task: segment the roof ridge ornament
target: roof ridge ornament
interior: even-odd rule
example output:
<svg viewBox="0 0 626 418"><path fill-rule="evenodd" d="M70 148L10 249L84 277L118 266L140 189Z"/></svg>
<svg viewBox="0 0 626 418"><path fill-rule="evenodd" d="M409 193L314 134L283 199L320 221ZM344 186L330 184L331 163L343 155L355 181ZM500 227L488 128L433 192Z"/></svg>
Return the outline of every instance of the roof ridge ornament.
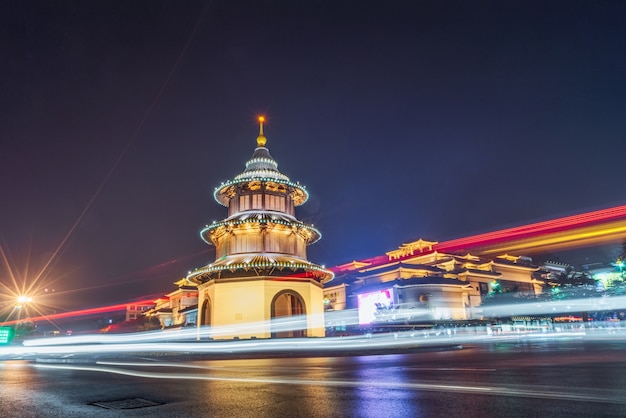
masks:
<svg viewBox="0 0 626 418"><path fill-rule="evenodd" d="M257 138L257 146L260 147L265 147L267 140L263 132L263 124L265 121L265 116L260 115L262 116L258 116L259 128L259 135Z"/></svg>

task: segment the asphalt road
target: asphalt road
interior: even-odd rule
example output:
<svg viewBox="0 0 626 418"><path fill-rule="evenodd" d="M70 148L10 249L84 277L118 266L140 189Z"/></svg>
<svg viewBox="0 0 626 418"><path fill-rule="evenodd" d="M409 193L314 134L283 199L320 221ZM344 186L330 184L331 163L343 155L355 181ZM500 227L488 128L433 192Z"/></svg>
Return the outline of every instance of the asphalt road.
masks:
<svg viewBox="0 0 626 418"><path fill-rule="evenodd" d="M572 337L554 341L519 339L466 346L462 349L405 354L335 357L171 361L170 357L119 356L96 362L68 363L47 363L11 360L0 362L0 416L5 417L200 417L571 417L626 417L626 340L593 340Z"/></svg>

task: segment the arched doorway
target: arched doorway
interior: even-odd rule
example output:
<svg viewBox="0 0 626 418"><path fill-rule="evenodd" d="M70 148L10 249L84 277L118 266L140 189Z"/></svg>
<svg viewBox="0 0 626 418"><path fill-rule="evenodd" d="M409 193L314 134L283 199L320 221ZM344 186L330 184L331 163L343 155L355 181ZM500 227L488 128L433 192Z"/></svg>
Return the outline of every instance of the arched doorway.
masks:
<svg viewBox="0 0 626 418"><path fill-rule="evenodd" d="M202 305L202 307L200 313L199 323L201 326L208 325L206 326L211 325L211 305L209 297L206 297Z"/></svg>
<svg viewBox="0 0 626 418"><path fill-rule="evenodd" d="M306 314L305 306L303 298L296 292L291 290L283 290L275 295L271 303L271 317L272 319L284 317L297 316L302 316L304 324L303 329L273 330L271 334L272 338L306 337L306 318L303 318ZM276 324L272 324L272 328L276 328Z"/></svg>

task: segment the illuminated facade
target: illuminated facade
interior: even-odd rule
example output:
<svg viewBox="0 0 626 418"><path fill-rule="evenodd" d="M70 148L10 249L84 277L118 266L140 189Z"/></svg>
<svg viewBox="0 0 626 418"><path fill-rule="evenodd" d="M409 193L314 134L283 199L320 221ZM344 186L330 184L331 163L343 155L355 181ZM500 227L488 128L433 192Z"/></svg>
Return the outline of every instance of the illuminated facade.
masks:
<svg viewBox="0 0 626 418"><path fill-rule="evenodd" d="M300 221L295 216L295 208L307 201L309 195L304 186L292 181L278 170L278 166L266 147L266 139L263 133L264 118L259 117L260 129L256 148L244 171L215 189L214 200L228 208L228 218L205 227L200 233L204 241L216 247L216 261L189 273L187 280L198 287L198 326L211 325L216 332L212 336L217 339L316 336L325 336L323 313L323 284L334 278L332 272L306 260L306 246L317 241L322 236L315 228ZM304 314L306 321L302 329L286 331L272 329L271 319ZM224 326L228 330L220 333Z"/></svg>
<svg viewBox="0 0 626 418"><path fill-rule="evenodd" d="M545 263L540 269L532 265L530 258L520 256L592 246L598 244L623 243L626 238L626 205L608 208L442 242L417 241L405 244L385 255L347 264L333 268L338 277L324 290L326 311L340 311L346 308L359 308L360 321L364 324L373 320L414 319L476 319L482 316L481 304L484 296L498 286L503 291L513 290L522 294L535 295L543 292L543 286L551 286L554 279L567 270L568 266L553 262ZM587 270L596 281L599 288L608 289L617 294L624 292L625 264L619 259L616 264L607 269Z"/></svg>
<svg viewBox="0 0 626 418"><path fill-rule="evenodd" d="M447 253L436 250L436 242L420 240L408 243L373 260L349 263L333 269L337 275L335 282L324 289L326 310L340 310L346 308L358 308L360 324L376 322L480 319L482 315L480 306L483 297L497 285L504 291L511 290L524 294L532 295L541 293L543 282L535 278L534 273L539 270L527 258L507 255L491 257L476 256L469 254ZM335 301L344 302L335 306Z"/></svg>
<svg viewBox="0 0 626 418"><path fill-rule="evenodd" d="M157 299L153 308L144 313L149 316L154 316L158 318L162 328L188 326L197 324L197 316L198 292L197 286L191 284L184 278L173 283L179 288Z"/></svg>

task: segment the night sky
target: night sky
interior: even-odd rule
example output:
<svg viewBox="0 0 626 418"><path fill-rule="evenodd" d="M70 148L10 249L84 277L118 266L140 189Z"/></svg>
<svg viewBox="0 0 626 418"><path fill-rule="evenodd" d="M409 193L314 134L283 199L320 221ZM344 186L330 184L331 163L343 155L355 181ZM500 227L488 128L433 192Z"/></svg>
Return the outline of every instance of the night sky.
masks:
<svg viewBox="0 0 626 418"><path fill-rule="evenodd" d="M7 263L22 281L31 281L47 265L36 287L56 288L55 306L75 308L122 301L142 295L175 290L172 282L215 259L213 248L200 241L199 230L206 224L226 217L226 209L212 199L214 187L240 173L256 147L256 116L265 113L267 144L281 171L309 188L310 200L296 212L299 219L314 224L323 234L322 240L308 248L309 260L328 266L378 255L419 237L440 241L626 203L624 191L626 144L626 2L620 1L215 1L6 1L0 3L0 31L2 38L1 87L0 242L5 255L0 272L2 283L10 283Z"/></svg>

